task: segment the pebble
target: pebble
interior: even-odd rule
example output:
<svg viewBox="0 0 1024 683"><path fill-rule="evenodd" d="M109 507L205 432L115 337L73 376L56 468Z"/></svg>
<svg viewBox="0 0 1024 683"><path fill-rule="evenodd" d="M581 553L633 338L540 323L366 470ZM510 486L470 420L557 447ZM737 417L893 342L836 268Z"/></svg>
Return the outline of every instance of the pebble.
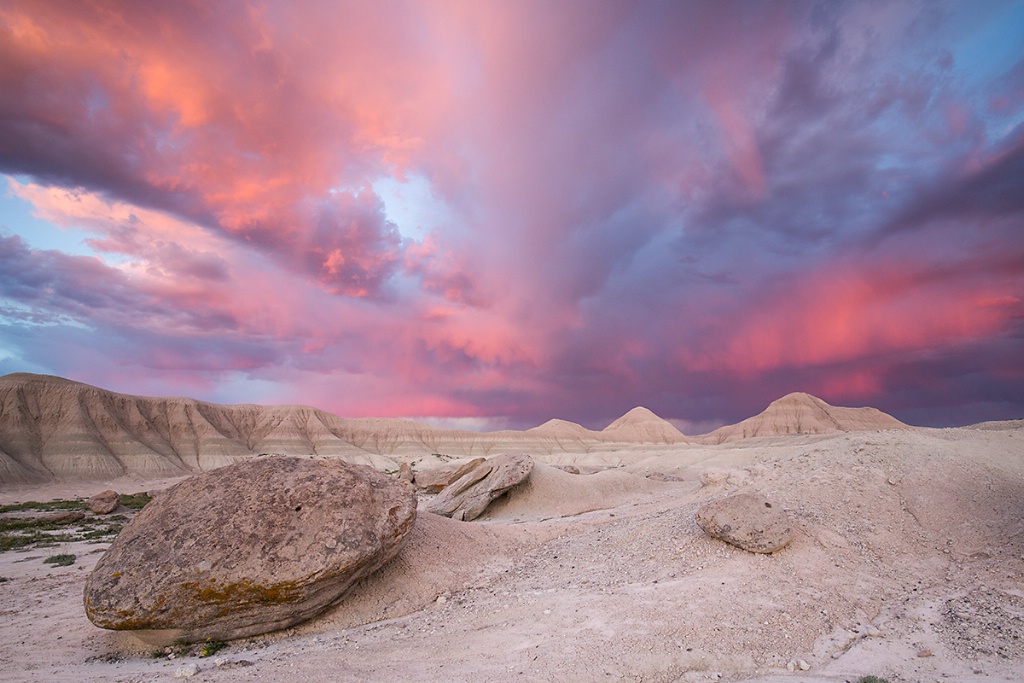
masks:
<svg viewBox="0 0 1024 683"><path fill-rule="evenodd" d="M176 678L190 678L199 673L199 666L194 663L181 667L175 671L174 676Z"/></svg>
<svg viewBox="0 0 1024 683"><path fill-rule="evenodd" d="M786 666L787 670L791 671L795 671L798 669L802 671L807 671L810 669L810 665L806 661L802 659L795 659L789 661Z"/></svg>

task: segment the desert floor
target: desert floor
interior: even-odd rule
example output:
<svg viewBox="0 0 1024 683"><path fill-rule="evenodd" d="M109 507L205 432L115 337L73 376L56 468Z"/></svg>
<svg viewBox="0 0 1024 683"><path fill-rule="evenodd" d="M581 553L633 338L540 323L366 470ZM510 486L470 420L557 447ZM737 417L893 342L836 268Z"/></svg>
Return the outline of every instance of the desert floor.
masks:
<svg viewBox="0 0 1024 683"><path fill-rule="evenodd" d="M171 681L183 667L198 666L195 681L708 681L854 681L867 674L898 681L1024 681L1024 428L1009 425L991 429L908 430L762 438L719 446L683 445L540 457L531 479L473 523L457 522L421 512L408 545L396 559L321 618L284 633L232 643L212 657L153 657L157 641L95 628L84 616L81 595L86 577L106 546L81 543L0 555L0 681ZM741 491L758 491L786 508L794 523L794 541L773 555L750 554L703 535L693 517L702 503ZM110 487L126 493L165 486L172 482L118 481L0 490L0 503L91 495ZM78 555L75 565L53 568L41 560L60 551ZM576 464L585 474L571 475L553 464Z"/></svg>

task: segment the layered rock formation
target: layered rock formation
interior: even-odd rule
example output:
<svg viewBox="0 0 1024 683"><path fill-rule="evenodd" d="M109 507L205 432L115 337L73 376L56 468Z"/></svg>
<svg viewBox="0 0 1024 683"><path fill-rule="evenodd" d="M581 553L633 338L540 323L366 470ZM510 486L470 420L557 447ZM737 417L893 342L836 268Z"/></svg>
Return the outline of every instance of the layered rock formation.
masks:
<svg viewBox="0 0 1024 683"><path fill-rule="evenodd" d="M186 398L155 398L120 394L56 377L18 373L0 377L0 485L34 483L52 480L107 480L127 475L150 479L178 476L213 469L264 453L325 456L384 470L399 470L399 457L439 453L457 457L484 457L504 452L525 452L537 455L602 452L633 445L715 444L758 436L907 428L903 423L873 408L838 408L805 393L791 394L773 403L761 414L701 437L688 437L646 408L635 408L599 432L557 418L525 431L476 432L436 428L410 420L387 418L346 419L308 406L219 405Z"/></svg>
<svg viewBox="0 0 1024 683"><path fill-rule="evenodd" d="M755 437L794 434L823 434L850 431L905 429L909 426L885 413L870 407L855 408L835 407L816 397L802 392L795 392L787 395L773 402L761 413L736 424L722 427L698 439L702 442L716 444Z"/></svg>
<svg viewBox="0 0 1024 683"><path fill-rule="evenodd" d="M433 500L428 508L430 512L462 521L470 521L481 515L489 504L526 480L531 474L534 464L533 459L528 454L516 453L496 456L479 463L454 482L442 489L439 495Z"/></svg>
<svg viewBox="0 0 1024 683"><path fill-rule="evenodd" d="M556 419L527 431L476 432L440 429L409 420L386 418L347 419L307 406L218 405L187 398L156 398L121 394L56 377L18 373L0 377L0 484L32 483L50 480L112 479L126 474L144 478L170 477L213 469L263 453L325 456L396 471L398 463L389 456L439 452L459 456L484 456L509 450L535 453L585 452L619 442L666 443L685 439L673 426L648 411L631 413L602 432L588 430L577 424Z"/></svg>

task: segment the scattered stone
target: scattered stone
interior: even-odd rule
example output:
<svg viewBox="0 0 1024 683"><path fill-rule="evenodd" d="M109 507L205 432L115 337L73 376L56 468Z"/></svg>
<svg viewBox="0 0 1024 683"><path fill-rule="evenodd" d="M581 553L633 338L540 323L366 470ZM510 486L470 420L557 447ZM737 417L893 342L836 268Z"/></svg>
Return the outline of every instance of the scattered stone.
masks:
<svg viewBox="0 0 1024 683"><path fill-rule="evenodd" d="M918 658L926 658L934 656L933 652L929 650L926 649L918 651L917 655Z"/></svg>
<svg viewBox="0 0 1024 683"><path fill-rule="evenodd" d="M410 465L404 462L399 465L398 478L401 480L413 483L415 478L415 475Z"/></svg>
<svg viewBox="0 0 1024 683"><path fill-rule="evenodd" d="M787 670L792 672L798 670L803 671L807 671L810 669L810 665L805 660L801 659L793 659L788 662L786 666Z"/></svg>
<svg viewBox="0 0 1024 683"><path fill-rule="evenodd" d="M481 515L489 504L515 486L528 478L533 468L533 460L528 454L515 453L496 456L485 461L445 488L429 506L428 511L458 520L469 521Z"/></svg>
<svg viewBox="0 0 1024 683"><path fill-rule="evenodd" d="M780 549L790 542L793 530L788 516L782 508L774 505L759 494L739 494L712 502L699 509L696 514L696 522L708 535L722 540L748 551L760 553L770 553Z"/></svg>
<svg viewBox="0 0 1024 683"><path fill-rule="evenodd" d="M270 457L250 460L197 475L178 484L143 508L115 539L86 582L84 598L87 617L99 627L118 630L178 629L185 640L227 640L284 629L315 616L337 601L358 580L369 575L399 552L413 526L416 513L415 487L367 467L330 460Z"/></svg>
<svg viewBox="0 0 1024 683"><path fill-rule="evenodd" d="M177 669L174 674L174 678L189 678L193 677L199 673L199 665L192 663Z"/></svg>
<svg viewBox="0 0 1024 683"><path fill-rule="evenodd" d="M437 493L480 465L485 462L485 458L475 458L468 461L420 471L415 473L415 483L417 487L428 492Z"/></svg>
<svg viewBox="0 0 1024 683"><path fill-rule="evenodd" d="M246 660L240 660L234 661L227 658L218 658L213 661L215 667L219 668L228 669L241 668L253 666L253 662Z"/></svg>
<svg viewBox="0 0 1024 683"><path fill-rule="evenodd" d="M107 490L91 497L88 501L88 506L93 513L99 515L108 514L114 511L119 505L119 494L113 490Z"/></svg>
<svg viewBox="0 0 1024 683"><path fill-rule="evenodd" d="M579 475L580 471L578 467L571 465L565 464L567 465L555 465L554 467L570 474Z"/></svg>
<svg viewBox="0 0 1024 683"><path fill-rule="evenodd" d="M700 473L700 482L702 487L707 487L720 485L726 483L729 477L729 471L720 469L706 469Z"/></svg>
<svg viewBox="0 0 1024 683"><path fill-rule="evenodd" d="M72 523L84 519L85 513L80 510L65 510L43 515L39 519L40 522L57 524L63 524Z"/></svg>
<svg viewBox="0 0 1024 683"><path fill-rule="evenodd" d="M682 482L686 480L682 477L658 472L647 474L647 478L655 481L668 482Z"/></svg>

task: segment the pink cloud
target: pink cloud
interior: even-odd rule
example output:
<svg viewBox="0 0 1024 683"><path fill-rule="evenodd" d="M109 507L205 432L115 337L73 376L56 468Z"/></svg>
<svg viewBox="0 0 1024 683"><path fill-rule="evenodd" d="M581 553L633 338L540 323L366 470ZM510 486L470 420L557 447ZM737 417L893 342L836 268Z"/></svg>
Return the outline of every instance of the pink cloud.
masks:
<svg viewBox="0 0 1024 683"><path fill-rule="evenodd" d="M116 340L118 363L212 387L220 365L227 385L259 389L265 399L312 402L350 414L513 415L523 420L564 408L585 417L616 417L634 404L658 401L680 418L711 420L750 395L791 381L853 396L884 391L888 375L915 378L919 359L1011 342L1020 312L1021 276L1009 263L1020 256L1021 172L1019 66L992 77L965 72L950 18L913 4L600 3L352 3L76 4L18 0L0 8L0 170L19 178L12 187L47 222L83 230L97 258L83 260L31 249L31 239L3 235L12 315L66 322L64 350L38 351L41 366L81 344L82 331ZM403 233L374 189L384 177L422 179L451 216L420 240ZM926 367L933 378L958 372L953 361ZM990 394L1002 391L997 368L984 366ZM25 354L41 348L25 331ZM729 395L710 408L715 390Z"/></svg>
<svg viewBox="0 0 1024 683"><path fill-rule="evenodd" d="M792 279L788 278L737 308L715 335L713 347L684 361L701 370L723 369L742 374L756 374L779 368L822 366L863 358L926 349L984 338L1007 329L1024 311L1024 299L1003 294L1021 286L1024 276L1024 268L1004 261L989 277L966 278L962 267L944 275L943 268L927 268L912 264L886 261L867 263L848 259ZM835 385L854 384L866 391L875 380L863 375L832 380Z"/></svg>

